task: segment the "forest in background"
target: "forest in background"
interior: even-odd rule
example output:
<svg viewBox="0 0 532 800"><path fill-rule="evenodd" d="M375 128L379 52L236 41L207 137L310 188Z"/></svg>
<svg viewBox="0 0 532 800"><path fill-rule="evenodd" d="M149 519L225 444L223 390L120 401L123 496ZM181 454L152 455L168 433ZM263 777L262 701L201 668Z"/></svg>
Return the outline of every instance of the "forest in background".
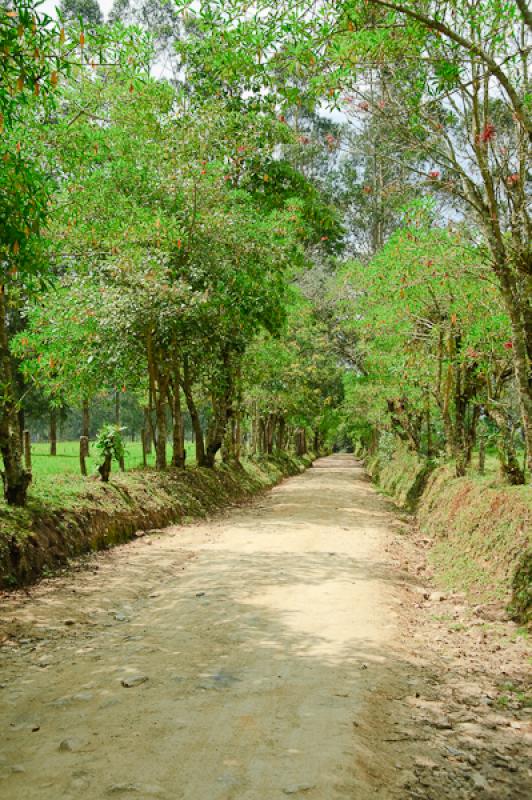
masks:
<svg viewBox="0 0 532 800"><path fill-rule="evenodd" d="M185 466L186 438L194 438L196 464L205 467L251 454L355 446L388 451L397 440L424 459L452 463L459 477L472 468L473 453L497 453L504 481L517 485L530 479L532 453L532 268L528 196L530 132L529 58L531 18L524 2L389 2L382 0L308 3L172 2L117 0L106 23L95 0L64 0L58 19L51 19L32 2L4 2L0 11L0 104L1 148L0 436L5 498L9 504L24 505L32 476L24 451L24 430L41 437L63 423L69 436L98 437L105 460L123 457L120 426L153 447L157 470Z"/></svg>

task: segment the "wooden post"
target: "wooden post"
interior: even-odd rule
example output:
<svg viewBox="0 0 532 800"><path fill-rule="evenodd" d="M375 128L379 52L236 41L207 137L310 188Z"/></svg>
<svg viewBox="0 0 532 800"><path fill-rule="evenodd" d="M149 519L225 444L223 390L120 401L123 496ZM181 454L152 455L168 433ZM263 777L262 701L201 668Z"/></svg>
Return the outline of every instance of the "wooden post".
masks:
<svg viewBox="0 0 532 800"><path fill-rule="evenodd" d="M80 436L80 467L82 476L87 476L87 472L86 459L89 453L89 440L87 436Z"/></svg>
<svg viewBox="0 0 532 800"><path fill-rule="evenodd" d="M145 428L142 428L141 433L142 452L143 462L143 467L147 467L147 432Z"/></svg>
<svg viewBox="0 0 532 800"><path fill-rule="evenodd" d="M30 434L29 430L23 430L23 444L24 452L25 466L28 471L31 471L32 467L31 452L31 443Z"/></svg>

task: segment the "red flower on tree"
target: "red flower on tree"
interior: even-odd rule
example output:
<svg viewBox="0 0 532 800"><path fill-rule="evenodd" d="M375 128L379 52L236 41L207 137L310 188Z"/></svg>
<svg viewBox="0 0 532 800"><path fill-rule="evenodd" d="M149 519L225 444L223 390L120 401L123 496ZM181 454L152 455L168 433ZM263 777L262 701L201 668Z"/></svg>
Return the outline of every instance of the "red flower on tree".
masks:
<svg viewBox="0 0 532 800"><path fill-rule="evenodd" d="M486 143L490 141L495 137L496 131L495 126L491 123L487 123L479 137L479 138L482 143Z"/></svg>

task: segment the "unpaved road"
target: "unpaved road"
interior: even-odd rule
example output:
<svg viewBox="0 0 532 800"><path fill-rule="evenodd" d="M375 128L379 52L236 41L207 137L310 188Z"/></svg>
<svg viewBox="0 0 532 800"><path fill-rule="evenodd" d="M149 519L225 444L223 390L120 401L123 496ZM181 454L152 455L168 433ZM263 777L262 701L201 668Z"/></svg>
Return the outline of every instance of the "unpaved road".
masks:
<svg viewBox="0 0 532 800"><path fill-rule="evenodd" d="M10 637L0 652L1 692L0 796L5 800L103 799L114 796L128 800L277 800L289 796L326 800L415 797L400 789L401 763L397 763L397 720L390 715L390 702L403 692L409 678L398 646L400 587L386 548L393 516L350 455L319 460L307 473L288 480L248 508L234 510L214 521L171 529L97 556L82 572L45 582L28 597L17 594L1 612Z"/></svg>

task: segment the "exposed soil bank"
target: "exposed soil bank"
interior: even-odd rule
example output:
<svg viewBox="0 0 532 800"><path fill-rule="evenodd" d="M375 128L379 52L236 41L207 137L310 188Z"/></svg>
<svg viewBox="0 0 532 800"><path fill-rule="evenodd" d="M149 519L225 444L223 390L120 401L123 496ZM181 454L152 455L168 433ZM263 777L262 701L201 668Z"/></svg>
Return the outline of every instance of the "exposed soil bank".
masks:
<svg viewBox="0 0 532 800"><path fill-rule="evenodd" d="M163 473L147 470L113 476L108 485L88 479L84 492L74 495L70 507L59 507L55 504L29 504L28 509L0 511L0 588L7 589L28 584L66 564L72 558L128 541L139 532L197 518L246 500L279 482L282 478L297 474L312 463L311 457L301 458L279 456L243 462L239 465L221 465L214 470L194 468Z"/></svg>
<svg viewBox="0 0 532 800"><path fill-rule="evenodd" d="M429 558L435 570L436 581L446 589L464 591L473 602L507 605L512 616L523 623L529 621L532 608L532 554L530 538L532 530L532 488L528 486L506 486L476 475L456 479L450 466L437 466L420 460L411 451L399 449L387 460L376 456L367 460L368 470L378 485L402 510L416 510L420 532L430 539L432 545Z"/></svg>

